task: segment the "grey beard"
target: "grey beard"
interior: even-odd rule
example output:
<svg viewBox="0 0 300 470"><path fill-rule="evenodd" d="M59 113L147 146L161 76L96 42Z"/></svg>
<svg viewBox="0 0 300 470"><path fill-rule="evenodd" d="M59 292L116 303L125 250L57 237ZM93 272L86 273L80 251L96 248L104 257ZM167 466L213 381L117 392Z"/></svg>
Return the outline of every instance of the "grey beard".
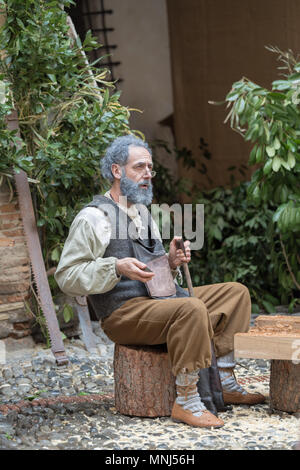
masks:
<svg viewBox="0 0 300 470"><path fill-rule="evenodd" d="M142 204L147 206L151 204L153 197L153 193L152 184L149 180L143 181L136 183L126 176L122 176L120 182L120 187L122 195L127 197L127 200L134 204ZM138 186L142 184L148 184L148 189L143 189Z"/></svg>

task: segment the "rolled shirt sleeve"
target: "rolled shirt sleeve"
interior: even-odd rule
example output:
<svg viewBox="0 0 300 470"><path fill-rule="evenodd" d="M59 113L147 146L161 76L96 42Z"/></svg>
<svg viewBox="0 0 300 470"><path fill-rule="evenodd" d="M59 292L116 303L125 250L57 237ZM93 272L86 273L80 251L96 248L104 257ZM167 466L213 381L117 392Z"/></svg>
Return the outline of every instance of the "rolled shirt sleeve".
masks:
<svg viewBox="0 0 300 470"><path fill-rule="evenodd" d="M66 294L72 296L98 294L106 292L114 288L121 278L116 272L116 262L117 258L113 257L102 258L109 243L111 234L111 227L107 216L98 208L89 207L82 210L74 220L70 228L69 234L64 246L62 254L55 274L55 278L61 290Z"/></svg>

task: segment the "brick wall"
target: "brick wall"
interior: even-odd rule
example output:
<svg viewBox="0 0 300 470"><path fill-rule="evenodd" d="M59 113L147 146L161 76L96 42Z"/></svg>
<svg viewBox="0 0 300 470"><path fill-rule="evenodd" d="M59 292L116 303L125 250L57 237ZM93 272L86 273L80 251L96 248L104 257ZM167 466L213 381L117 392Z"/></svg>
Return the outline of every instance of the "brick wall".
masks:
<svg viewBox="0 0 300 470"><path fill-rule="evenodd" d="M30 291L30 282L31 274L29 259L26 247L24 233L16 196L11 199L11 194L9 188L4 181L0 186L0 339L10 336L15 338L19 338L30 334L29 321L31 315L27 313L24 302L29 297Z"/></svg>

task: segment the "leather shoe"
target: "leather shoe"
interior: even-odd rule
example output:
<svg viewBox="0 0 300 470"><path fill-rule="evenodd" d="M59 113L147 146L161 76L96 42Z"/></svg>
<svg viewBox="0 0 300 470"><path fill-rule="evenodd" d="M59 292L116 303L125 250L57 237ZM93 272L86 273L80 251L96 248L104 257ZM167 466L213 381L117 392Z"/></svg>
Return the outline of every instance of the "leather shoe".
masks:
<svg viewBox="0 0 300 470"><path fill-rule="evenodd" d="M182 422L191 426L197 427L210 428L210 427L219 428L224 425L224 421L220 419L215 416L210 412L206 409L200 416L196 416L190 411L185 409L181 406L175 402L173 406L171 417L175 422Z"/></svg>
<svg viewBox="0 0 300 470"><path fill-rule="evenodd" d="M223 390L223 399L225 404L243 404L252 405L261 404L265 402L265 398L262 394L258 393L249 393L233 392L227 392Z"/></svg>

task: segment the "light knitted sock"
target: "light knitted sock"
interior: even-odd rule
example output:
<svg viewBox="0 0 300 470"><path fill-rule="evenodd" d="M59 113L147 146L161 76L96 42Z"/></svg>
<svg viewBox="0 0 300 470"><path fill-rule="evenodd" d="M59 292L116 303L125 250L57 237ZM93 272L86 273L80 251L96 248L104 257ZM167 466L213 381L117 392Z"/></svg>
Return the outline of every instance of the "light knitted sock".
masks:
<svg viewBox="0 0 300 470"><path fill-rule="evenodd" d="M220 369L219 370L220 377L223 390L227 392L236 392L244 394L247 394L247 391L237 383L233 370L237 362L234 359L234 353L233 351L222 357L217 358L217 364Z"/></svg>
<svg viewBox="0 0 300 470"><path fill-rule="evenodd" d="M202 402L197 389L198 374L198 370L188 373L183 368L176 377L177 394L176 403L181 406L186 410L188 410L192 412L194 416L201 416L206 409L205 405Z"/></svg>

